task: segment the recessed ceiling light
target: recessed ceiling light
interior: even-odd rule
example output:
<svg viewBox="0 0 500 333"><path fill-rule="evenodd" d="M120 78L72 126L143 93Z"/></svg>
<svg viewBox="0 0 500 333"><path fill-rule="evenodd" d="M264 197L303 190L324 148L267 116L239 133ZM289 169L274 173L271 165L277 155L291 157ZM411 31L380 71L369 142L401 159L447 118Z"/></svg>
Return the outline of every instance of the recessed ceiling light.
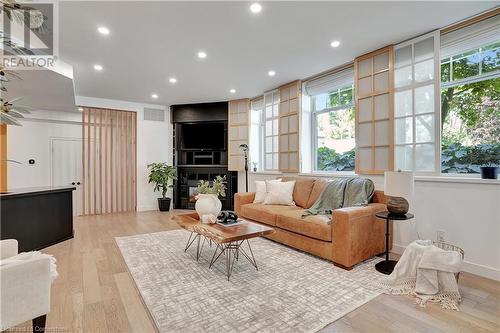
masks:
<svg viewBox="0 0 500 333"><path fill-rule="evenodd" d="M96 64L92 67L97 71L102 71L103 69L103 67L101 65L97 64Z"/></svg>
<svg viewBox="0 0 500 333"><path fill-rule="evenodd" d="M262 8L262 6L258 3L253 3L250 7L251 12L253 13L257 13L261 12Z"/></svg>
<svg viewBox="0 0 500 333"><path fill-rule="evenodd" d="M150 96L154 99L157 99L158 97L158 95L154 93Z"/></svg>
<svg viewBox="0 0 500 333"><path fill-rule="evenodd" d="M84 109L82 107L78 107L78 111L82 112Z"/></svg>
<svg viewBox="0 0 500 333"><path fill-rule="evenodd" d="M177 82L177 79L173 77L171 77L170 79L169 77L169 82L173 84Z"/></svg>
<svg viewBox="0 0 500 333"><path fill-rule="evenodd" d="M230 93L232 94L236 93L236 90L234 89L230 89Z"/></svg>
<svg viewBox="0 0 500 333"><path fill-rule="evenodd" d="M109 29L103 26L99 27L98 28L98 32L102 34L103 35L109 35L110 31Z"/></svg>
<svg viewBox="0 0 500 333"><path fill-rule="evenodd" d="M341 43L337 40L333 40L335 41L332 41L330 45L335 48L339 46L340 44Z"/></svg>
<svg viewBox="0 0 500 333"><path fill-rule="evenodd" d="M268 76L275 76L276 72L272 70L268 71Z"/></svg>
<svg viewBox="0 0 500 333"><path fill-rule="evenodd" d="M197 55L199 59L200 58L203 59L207 57L207 53L203 51L199 51Z"/></svg>

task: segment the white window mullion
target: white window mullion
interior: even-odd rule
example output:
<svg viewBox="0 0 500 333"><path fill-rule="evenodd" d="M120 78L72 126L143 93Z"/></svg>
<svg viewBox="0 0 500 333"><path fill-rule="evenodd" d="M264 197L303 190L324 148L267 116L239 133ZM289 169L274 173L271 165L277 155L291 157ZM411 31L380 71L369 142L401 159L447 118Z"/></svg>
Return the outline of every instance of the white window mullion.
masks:
<svg viewBox="0 0 500 333"><path fill-rule="evenodd" d="M395 142L396 146L395 155L395 168L424 173L435 173L439 171L439 151L440 107L439 103L440 99L439 81L440 77L439 40L439 32L437 31L400 44L394 48L396 61L395 66L395 76L399 83L395 88ZM435 128L429 133L423 132L419 127L430 114L434 118L431 125ZM406 126L407 121L411 123L411 142L401 142L397 139L403 137L408 138L409 131L405 136L400 130L410 131ZM411 147L411 161L407 160L408 155L405 147ZM426 155L433 144L433 159ZM434 66L428 71L424 71L432 60ZM407 94L411 94L411 102L407 98L408 103L404 102ZM433 140L427 141L426 135ZM432 85L433 89L425 89ZM407 109L411 104L411 110ZM411 75L407 74L410 69ZM409 55L412 59L407 59ZM405 105L404 109L400 108Z"/></svg>

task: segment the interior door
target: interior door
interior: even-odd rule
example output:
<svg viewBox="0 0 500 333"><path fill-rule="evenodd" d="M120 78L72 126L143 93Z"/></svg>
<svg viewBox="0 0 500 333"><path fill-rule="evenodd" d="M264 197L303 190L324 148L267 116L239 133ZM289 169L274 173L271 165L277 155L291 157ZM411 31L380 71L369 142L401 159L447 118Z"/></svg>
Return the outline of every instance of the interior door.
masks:
<svg viewBox="0 0 500 333"><path fill-rule="evenodd" d="M76 191L73 192L73 215L82 215L82 192L81 188L82 178L82 140L77 138L51 138L51 186L70 186L72 185L76 187Z"/></svg>

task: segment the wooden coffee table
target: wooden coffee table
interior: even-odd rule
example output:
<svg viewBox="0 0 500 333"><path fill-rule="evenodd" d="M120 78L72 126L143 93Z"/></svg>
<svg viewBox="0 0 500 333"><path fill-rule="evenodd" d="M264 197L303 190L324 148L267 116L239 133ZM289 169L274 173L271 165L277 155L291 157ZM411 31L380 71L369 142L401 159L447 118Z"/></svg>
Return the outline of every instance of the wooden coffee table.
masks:
<svg viewBox="0 0 500 333"><path fill-rule="evenodd" d="M191 232L184 251L186 251L195 241L197 242L196 259L198 260L201 255L205 241L216 243L216 248L210 262L209 267L210 269L222 254L226 259L226 273L229 281L235 262L239 259L240 254L244 257L258 270L258 267L250 244L249 239L266 235L274 232L274 229L269 227L245 220L241 223L231 226L224 226L217 224L205 224L201 223L197 213L191 213L187 214L174 215L173 219L181 227ZM246 242L249 253L241 246Z"/></svg>

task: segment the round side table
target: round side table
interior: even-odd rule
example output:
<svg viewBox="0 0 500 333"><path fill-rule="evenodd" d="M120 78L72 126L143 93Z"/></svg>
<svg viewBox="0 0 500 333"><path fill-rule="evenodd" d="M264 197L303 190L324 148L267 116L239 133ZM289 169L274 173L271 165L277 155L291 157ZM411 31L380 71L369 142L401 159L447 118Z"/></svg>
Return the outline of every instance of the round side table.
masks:
<svg viewBox="0 0 500 333"><path fill-rule="evenodd" d="M389 228L389 223L392 219L392 221L403 221L412 219L414 216L413 214L409 213L402 215L398 215L392 214L387 211L383 212L376 213L376 217L382 219L386 219L386 246L385 261L382 261L376 264L375 267L378 272L388 275L392 273L397 262L396 260L389 260L389 239L390 235Z"/></svg>

